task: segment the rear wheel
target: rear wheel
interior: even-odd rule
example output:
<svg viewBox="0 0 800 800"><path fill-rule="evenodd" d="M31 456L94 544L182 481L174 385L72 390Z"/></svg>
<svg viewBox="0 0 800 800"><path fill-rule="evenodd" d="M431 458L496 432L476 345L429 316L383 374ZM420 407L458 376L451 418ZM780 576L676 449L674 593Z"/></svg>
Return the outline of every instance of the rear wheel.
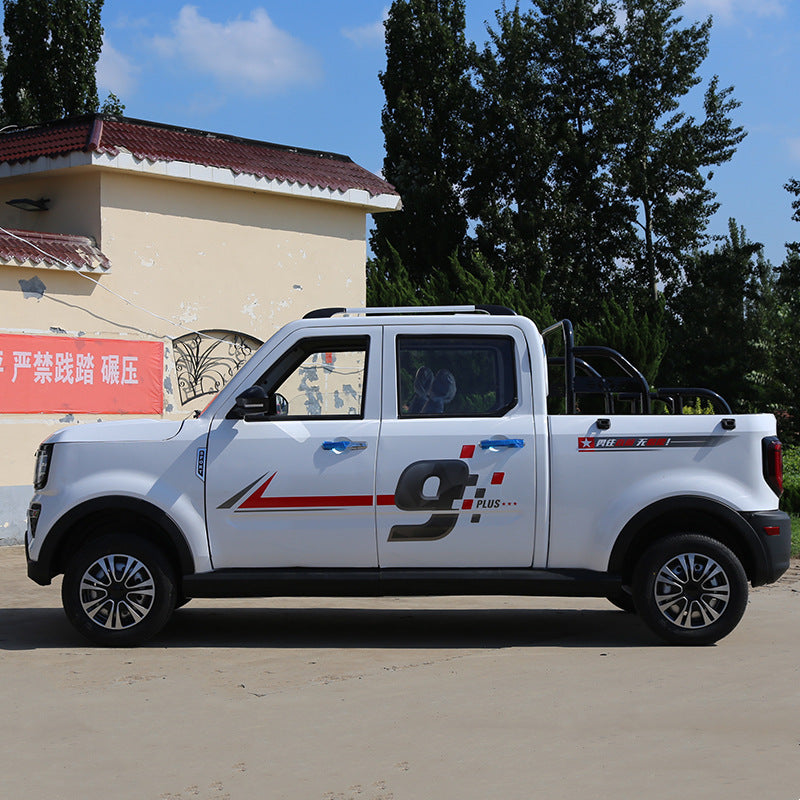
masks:
<svg viewBox="0 0 800 800"><path fill-rule="evenodd" d="M136 646L155 636L165 625L175 607L176 597L175 581L172 569L165 555L150 542L134 535L118 533L104 535L87 543L69 559L62 584L62 601L68 619L79 632L94 642L105 646Z"/></svg>
<svg viewBox="0 0 800 800"><path fill-rule="evenodd" d="M633 590L637 610L649 628L668 643L704 645L716 642L734 629L745 611L748 594L747 577L737 556L725 545L704 535L687 533L672 536L658 542L645 551L634 572Z"/></svg>

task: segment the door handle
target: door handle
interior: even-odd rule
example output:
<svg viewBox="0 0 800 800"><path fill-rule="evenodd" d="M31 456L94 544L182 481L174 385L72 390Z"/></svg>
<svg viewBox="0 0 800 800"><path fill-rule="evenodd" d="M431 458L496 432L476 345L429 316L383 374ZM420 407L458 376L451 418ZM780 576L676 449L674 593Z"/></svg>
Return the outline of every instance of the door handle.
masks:
<svg viewBox="0 0 800 800"><path fill-rule="evenodd" d="M525 444L523 439L489 439L480 441L480 447L485 450L492 448L499 448L503 447L512 448L523 448Z"/></svg>
<svg viewBox="0 0 800 800"><path fill-rule="evenodd" d="M338 452L343 452L347 450L361 450L366 449L368 443L361 441L353 441L345 439L344 440L330 441L324 441L322 445L323 450Z"/></svg>

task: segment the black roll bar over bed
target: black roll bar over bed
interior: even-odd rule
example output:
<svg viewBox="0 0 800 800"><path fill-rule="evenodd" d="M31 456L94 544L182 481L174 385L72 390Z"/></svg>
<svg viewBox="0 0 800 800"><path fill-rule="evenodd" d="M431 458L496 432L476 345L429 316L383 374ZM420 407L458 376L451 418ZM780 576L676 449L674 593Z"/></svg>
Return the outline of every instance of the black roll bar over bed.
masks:
<svg viewBox="0 0 800 800"><path fill-rule="evenodd" d="M652 401L662 401L671 414L682 414L685 400L700 398L708 400L717 414L731 414L730 405L718 394L706 388L692 387L651 389L645 376L622 355L612 348L595 345L575 345L574 330L570 320L564 319L541 332L545 338L561 330L564 356L547 356L548 366L563 368L565 411L567 415L579 413L577 400L580 395L598 395L603 396L606 414L614 414L617 402L631 403L632 413L653 414ZM612 362L623 374L614 376L604 376L596 366L598 360Z"/></svg>

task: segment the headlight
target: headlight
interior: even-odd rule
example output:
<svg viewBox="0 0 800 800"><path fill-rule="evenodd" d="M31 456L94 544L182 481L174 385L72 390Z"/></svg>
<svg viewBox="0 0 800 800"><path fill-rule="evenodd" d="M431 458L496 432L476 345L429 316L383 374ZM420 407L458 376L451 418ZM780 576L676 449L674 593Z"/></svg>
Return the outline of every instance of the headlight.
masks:
<svg viewBox="0 0 800 800"><path fill-rule="evenodd" d="M34 489L38 490L42 489L46 485L53 451L53 444L44 443L37 449L33 483Z"/></svg>

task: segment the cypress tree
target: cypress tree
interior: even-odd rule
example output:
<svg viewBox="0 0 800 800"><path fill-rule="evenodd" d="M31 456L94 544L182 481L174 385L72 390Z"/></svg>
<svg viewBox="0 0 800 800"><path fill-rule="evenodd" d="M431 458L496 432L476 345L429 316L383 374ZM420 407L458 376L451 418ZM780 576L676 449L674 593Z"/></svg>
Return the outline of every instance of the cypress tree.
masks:
<svg viewBox="0 0 800 800"><path fill-rule="evenodd" d="M474 94L470 78L472 55L465 36L464 0L394 0L385 23L387 67L379 76L386 97L381 122L385 140L384 177L397 188L403 200L403 211L377 216L371 244L375 257L382 265L372 275L391 274L396 253L413 283L420 284L433 271L442 268L453 254L462 255L467 229L467 218L462 199L462 186L472 158L469 116Z"/></svg>
<svg viewBox="0 0 800 800"><path fill-rule="evenodd" d="M96 82L95 67L101 51L103 30L100 19L103 0L4 0L4 31L8 47L7 62L2 81L2 99L7 122L22 126L96 111L99 105Z"/></svg>

